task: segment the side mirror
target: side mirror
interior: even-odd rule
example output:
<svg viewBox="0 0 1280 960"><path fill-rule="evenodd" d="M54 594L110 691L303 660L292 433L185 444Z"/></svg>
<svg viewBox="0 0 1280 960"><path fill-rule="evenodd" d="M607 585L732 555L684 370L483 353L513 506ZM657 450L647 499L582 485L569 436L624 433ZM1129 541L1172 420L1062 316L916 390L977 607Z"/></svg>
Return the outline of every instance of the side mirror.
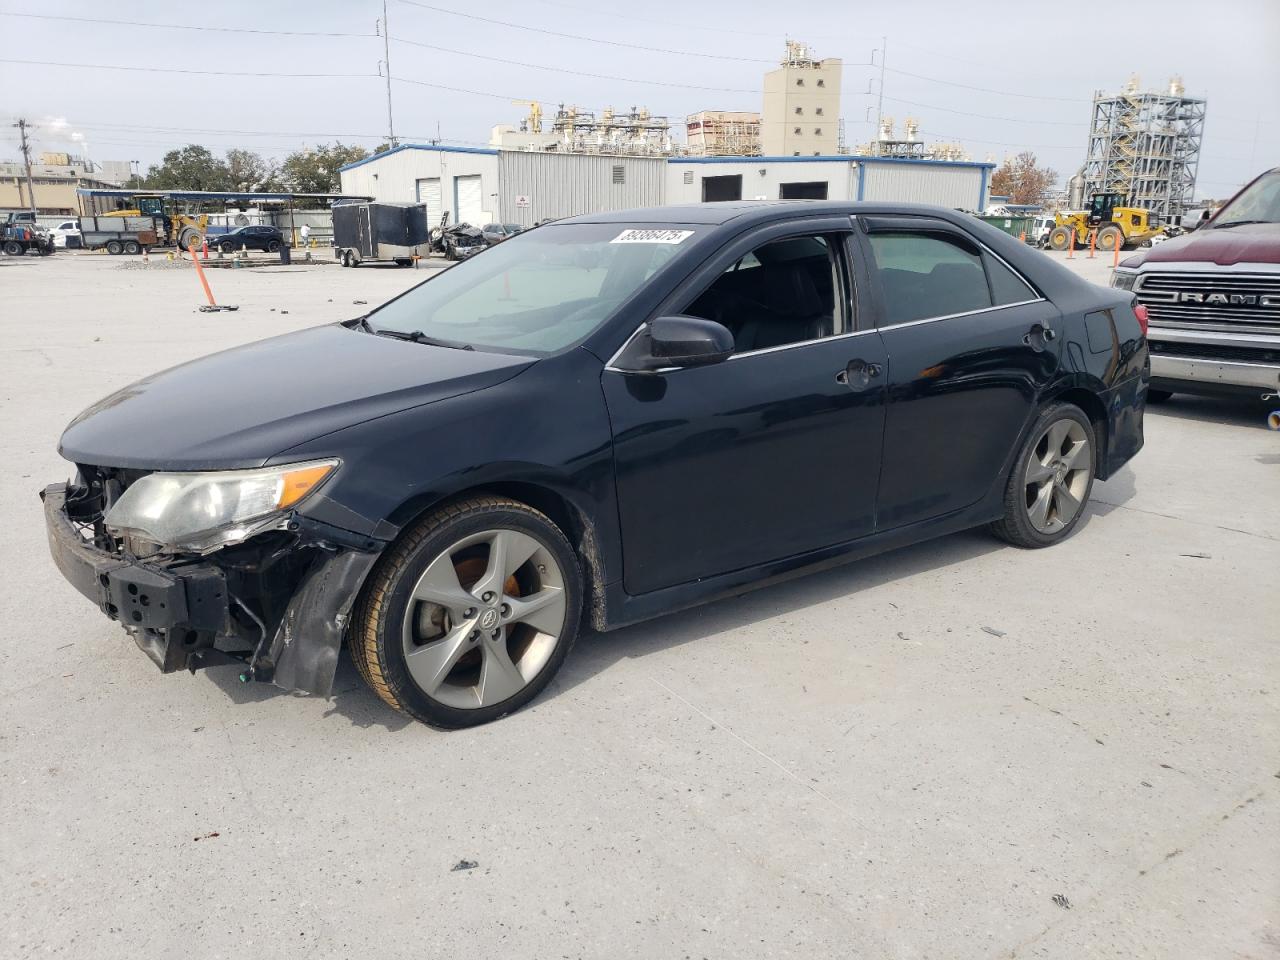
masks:
<svg viewBox="0 0 1280 960"><path fill-rule="evenodd" d="M707 365L724 361L733 354L735 347L733 335L725 326L717 322L693 316L675 315L656 318L648 324L648 356L643 359L643 368L651 370L669 367L687 367Z"/></svg>

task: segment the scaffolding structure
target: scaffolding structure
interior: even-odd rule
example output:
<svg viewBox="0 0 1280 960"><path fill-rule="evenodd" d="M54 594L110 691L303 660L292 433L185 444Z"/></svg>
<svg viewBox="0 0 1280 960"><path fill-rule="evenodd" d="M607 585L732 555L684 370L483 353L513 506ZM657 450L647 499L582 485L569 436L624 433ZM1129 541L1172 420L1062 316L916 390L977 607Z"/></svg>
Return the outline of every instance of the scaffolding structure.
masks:
<svg viewBox="0 0 1280 960"><path fill-rule="evenodd" d="M1205 119L1206 100L1186 97L1180 78L1172 79L1165 93L1141 92L1139 79L1135 75L1120 95L1095 94L1084 176L1085 193L1120 193L1128 205L1145 208L1164 222L1180 215L1192 204Z"/></svg>
<svg viewBox="0 0 1280 960"><path fill-rule="evenodd" d="M761 116L757 112L701 111L686 117L686 137L688 154L692 156L761 156Z"/></svg>

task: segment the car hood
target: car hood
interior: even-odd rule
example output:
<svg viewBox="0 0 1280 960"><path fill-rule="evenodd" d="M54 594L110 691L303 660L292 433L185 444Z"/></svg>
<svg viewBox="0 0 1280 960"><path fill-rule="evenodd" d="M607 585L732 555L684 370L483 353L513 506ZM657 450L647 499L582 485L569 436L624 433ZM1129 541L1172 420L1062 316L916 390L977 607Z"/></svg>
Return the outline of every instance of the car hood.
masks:
<svg viewBox="0 0 1280 960"><path fill-rule="evenodd" d="M1126 259L1124 266L1177 262L1201 262L1227 266L1243 263L1280 264L1280 224L1249 224L1223 229L1204 227L1189 234L1175 238L1145 250L1136 257Z"/></svg>
<svg viewBox="0 0 1280 960"><path fill-rule="evenodd" d="M534 362L531 358L418 344L331 325L296 332L222 352L152 375L108 396L78 415L64 431L58 449L65 458L80 463L143 469L195 470L257 466L289 447L371 419L489 387L511 378Z"/></svg>

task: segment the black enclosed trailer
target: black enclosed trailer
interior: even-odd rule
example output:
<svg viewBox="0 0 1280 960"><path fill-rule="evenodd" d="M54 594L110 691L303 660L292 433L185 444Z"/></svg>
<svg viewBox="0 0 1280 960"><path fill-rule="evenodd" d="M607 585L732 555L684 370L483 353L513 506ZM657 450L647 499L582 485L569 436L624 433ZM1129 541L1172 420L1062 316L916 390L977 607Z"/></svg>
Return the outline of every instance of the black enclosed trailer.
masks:
<svg viewBox="0 0 1280 960"><path fill-rule="evenodd" d="M333 208L335 258L345 266L354 266L367 261L391 261L403 266L411 265L415 256L426 257L429 251L429 232L425 204L374 202L336 203Z"/></svg>

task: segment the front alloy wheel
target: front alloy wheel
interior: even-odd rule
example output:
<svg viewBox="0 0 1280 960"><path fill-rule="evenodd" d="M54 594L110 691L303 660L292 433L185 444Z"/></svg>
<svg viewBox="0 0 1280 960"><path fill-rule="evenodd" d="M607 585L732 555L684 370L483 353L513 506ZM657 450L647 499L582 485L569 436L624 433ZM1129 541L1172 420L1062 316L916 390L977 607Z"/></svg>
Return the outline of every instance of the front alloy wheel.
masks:
<svg viewBox="0 0 1280 960"><path fill-rule="evenodd" d="M486 722L519 708L544 687L561 664L575 636L582 601L578 560L560 530L540 512L506 498L482 497L449 506L427 518L388 553L367 584L352 628L351 649L357 668L379 696L394 707L432 725L451 729Z"/></svg>

